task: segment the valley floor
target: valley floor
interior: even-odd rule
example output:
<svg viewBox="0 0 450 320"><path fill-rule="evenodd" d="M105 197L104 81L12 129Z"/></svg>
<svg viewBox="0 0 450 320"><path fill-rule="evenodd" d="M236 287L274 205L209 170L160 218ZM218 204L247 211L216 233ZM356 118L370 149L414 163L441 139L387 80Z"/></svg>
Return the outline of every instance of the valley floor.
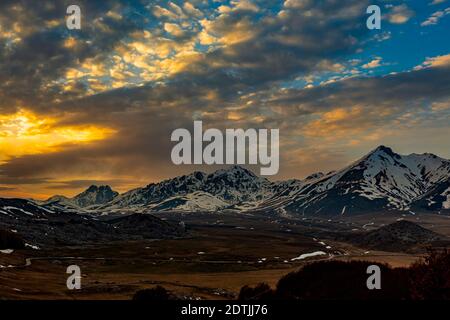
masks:
<svg viewBox="0 0 450 320"><path fill-rule="evenodd" d="M421 257L421 253L397 253L365 250L346 243L331 240L328 232L369 229L378 227L369 216L361 217L356 221L316 219L283 220L267 217L263 219L253 216L225 215L221 216L204 214L188 215L168 215L167 219L182 219L189 228L189 238L149 241L117 242L79 247L67 247L18 250L11 253L0 253L0 299L131 299L136 291L160 284L180 297L192 299L235 299L242 286L265 282L272 286L284 275L311 261L336 259L343 260L367 260L388 263L393 266L408 266ZM407 216L408 220L421 222L424 226L450 235L450 218L435 216ZM66 287L66 267L73 264L80 266L82 273L82 290L69 291ZM313 258L292 260L303 254L325 252ZM387 223L403 218L386 215L381 223Z"/></svg>

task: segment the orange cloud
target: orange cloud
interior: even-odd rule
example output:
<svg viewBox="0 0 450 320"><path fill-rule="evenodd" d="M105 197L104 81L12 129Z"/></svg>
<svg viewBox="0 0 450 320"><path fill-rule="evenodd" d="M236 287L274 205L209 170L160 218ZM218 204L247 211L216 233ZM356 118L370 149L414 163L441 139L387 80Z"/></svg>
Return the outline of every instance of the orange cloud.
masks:
<svg viewBox="0 0 450 320"><path fill-rule="evenodd" d="M350 138L356 134L360 135L370 127L369 120L368 110L358 106L350 108L337 108L322 114L319 119L311 121L304 127L303 134L310 137L321 137L330 140L346 138Z"/></svg>
<svg viewBox="0 0 450 320"><path fill-rule="evenodd" d="M58 123L61 119L54 117L42 117L24 109L13 114L5 115L0 115L0 163L12 157L58 151L62 149L64 144L75 144L86 143L98 140L102 140L115 133L113 129L91 125L69 126L59 126Z"/></svg>

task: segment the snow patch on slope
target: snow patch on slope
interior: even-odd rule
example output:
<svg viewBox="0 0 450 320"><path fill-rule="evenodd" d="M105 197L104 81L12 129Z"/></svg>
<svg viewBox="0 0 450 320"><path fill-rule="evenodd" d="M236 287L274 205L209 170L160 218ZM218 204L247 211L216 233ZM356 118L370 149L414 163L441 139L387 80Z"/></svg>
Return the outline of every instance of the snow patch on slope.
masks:
<svg viewBox="0 0 450 320"><path fill-rule="evenodd" d="M326 255L326 253L322 251L317 251L315 252L303 254L295 258L292 258L291 261L302 260L312 257L323 255Z"/></svg>

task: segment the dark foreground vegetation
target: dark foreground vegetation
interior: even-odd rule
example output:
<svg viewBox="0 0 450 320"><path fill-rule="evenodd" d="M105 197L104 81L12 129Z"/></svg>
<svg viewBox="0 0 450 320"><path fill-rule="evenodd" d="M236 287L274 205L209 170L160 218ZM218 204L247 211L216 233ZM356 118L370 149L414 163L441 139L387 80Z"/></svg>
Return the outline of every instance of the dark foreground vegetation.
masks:
<svg viewBox="0 0 450 320"><path fill-rule="evenodd" d="M450 251L444 250L442 251L430 251L426 258L412 265L408 268L393 268L386 264L368 261L323 261L310 263L299 270L286 275L279 280L274 289L265 283L261 283L254 287L245 286L241 288L238 300L450 300ZM173 300L181 299L161 286L138 291L134 296L134 300ZM381 272L381 290L368 290L366 283L368 276L367 267L371 265L379 265Z"/></svg>
<svg viewBox="0 0 450 320"><path fill-rule="evenodd" d="M264 299L275 300L365 300L375 299L396 300L450 300L450 251L431 251L426 258L414 264L408 268L391 268L390 266L368 261L352 261L348 262L336 261L328 261L312 263L295 272L290 273L280 279L275 289L266 284L262 283L254 287L245 286L240 290L239 300L260 300ZM369 290L366 285L366 281L369 276L366 272L368 265L377 264L381 270L381 290Z"/></svg>
<svg viewBox="0 0 450 320"><path fill-rule="evenodd" d="M25 245L23 239L18 235L17 234L10 231L0 229L0 250L3 249L21 249L25 247Z"/></svg>
<svg viewBox="0 0 450 320"><path fill-rule="evenodd" d="M178 299L174 296L168 291L163 287L158 285L157 287L146 289L140 290L135 293L133 297L133 300L140 301L161 301L172 300L176 300Z"/></svg>

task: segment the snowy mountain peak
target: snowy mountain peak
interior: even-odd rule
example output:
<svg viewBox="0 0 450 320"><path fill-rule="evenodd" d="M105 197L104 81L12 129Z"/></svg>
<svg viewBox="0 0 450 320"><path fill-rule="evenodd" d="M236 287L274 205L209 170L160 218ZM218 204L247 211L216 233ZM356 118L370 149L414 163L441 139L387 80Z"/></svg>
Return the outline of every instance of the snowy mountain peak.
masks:
<svg viewBox="0 0 450 320"><path fill-rule="evenodd" d="M367 212L383 210L410 210L412 203L432 189L437 183L448 180L450 176L450 161L438 157L432 154L413 155L401 155L394 152L391 148L384 146L379 146L357 161L334 174L328 175L308 185L290 207L297 212L307 213L342 214L350 214L354 212Z"/></svg>
<svg viewBox="0 0 450 320"><path fill-rule="evenodd" d="M218 170L211 174L211 175L215 177L222 176L233 176L238 178L241 177L258 178L256 174L255 174L251 171L241 166L235 165L234 165L227 168Z"/></svg>
<svg viewBox="0 0 450 320"><path fill-rule="evenodd" d="M64 197L66 196L56 195L51 197L45 201L34 201L48 208L58 211L83 212L82 208L87 208L92 206L101 205L108 203L120 194L112 189L107 185L100 186L92 185L86 189L86 190L72 198Z"/></svg>
<svg viewBox="0 0 450 320"><path fill-rule="evenodd" d="M104 204L109 202L117 196L118 196L118 192L113 191L110 186L106 185L98 186L92 185L83 192L79 194L72 199L74 203L80 207L86 207L94 205Z"/></svg>
<svg viewBox="0 0 450 320"><path fill-rule="evenodd" d="M387 147L383 145L381 145L376 148L363 157L358 161L356 162L362 163L369 161L367 162L376 162L381 161L387 163L393 163L397 160L401 158L401 156L393 151L390 147Z"/></svg>
<svg viewBox="0 0 450 320"><path fill-rule="evenodd" d="M382 145L379 146L373 150L370 154L378 154L383 153L388 155L392 157L399 157L399 155L392 150L392 148Z"/></svg>
<svg viewBox="0 0 450 320"><path fill-rule="evenodd" d="M317 172L317 173L312 174L305 178L306 181L308 181L323 178L321 177L325 176L325 174L321 172Z"/></svg>

